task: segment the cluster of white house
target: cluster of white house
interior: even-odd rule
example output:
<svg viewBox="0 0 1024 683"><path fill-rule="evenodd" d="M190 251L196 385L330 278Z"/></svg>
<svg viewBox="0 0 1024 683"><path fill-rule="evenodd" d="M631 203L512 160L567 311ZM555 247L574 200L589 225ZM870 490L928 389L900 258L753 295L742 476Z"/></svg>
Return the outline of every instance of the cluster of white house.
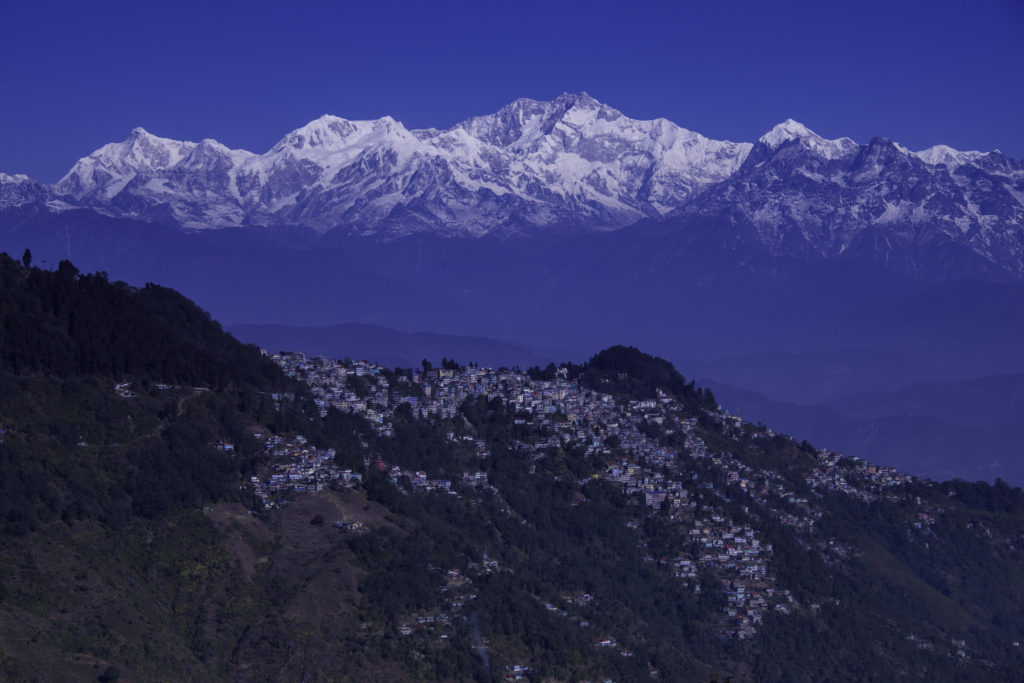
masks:
<svg viewBox="0 0 1024 683"><path fill-rule="evenodd" d="M750 526L727 518L725 503L740 501L748 511L752 505L810 539L822 514L805 495L794 493L783 474L767 469L754 469L727 452L712 452L698 434L699 415L659 389L655 397L630 401L584 387L561 368L554 379L538 380L519 370L495 370L473 366L391 372L372 362L309 358L299 353L283 353L272 356L289 375L303 379L311 388L322 413L332 408L365 416L383 436L391 436L395 411L405 404L414 416L432 420L455 417L468 397L500 398L511 409L515 424L533 428L511 445L540 461L556 449L577 449L589 456L600 456L608 465L593 476L614 483L637 501L638 548L645 560L659 564L697 591L702 590L700 576L707 570L720 582L728 602L722 613L721 637L752 637L769 608L785 613L801 608L786 591L778 589L772 567L773 548ZM804 480L815 496L834 491L869 501L911 477L821 449ZM397 467L376 458L364 463L387 471L392 481L407 491L441 491L460 496L458 486L493 490L484 472L464 472L455 481ZM640 519L653 514L664 515L679 525L680 534L689 540L684 553L670 559L651 556L642 537ZM307 455L288 454L294 464L286 476L301 475L307 487L356 475L331 471L321 480L307 464L325 455L307 450ZM720 409L703 411L722 426L727 435L752 434L755 439L776 436L764 426L754 427ZM461 447L473 449L480 458L491 457L486 443L471 433L448 432L448 439ZM828 561L848 558L849 550L833 539L817 542Z"/></svg>

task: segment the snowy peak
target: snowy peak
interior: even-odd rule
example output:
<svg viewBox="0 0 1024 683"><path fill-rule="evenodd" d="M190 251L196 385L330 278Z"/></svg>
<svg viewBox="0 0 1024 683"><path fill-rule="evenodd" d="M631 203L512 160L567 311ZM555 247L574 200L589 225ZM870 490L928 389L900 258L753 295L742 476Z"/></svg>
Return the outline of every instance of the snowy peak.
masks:
<svg viewBox="0 0 1024 683"><path fill-rule="evenodd" d="M33 180L26 175L22 174L16 174L10 175L0 171L0 184L20 184L34 182Z"/></svg>
<svg viewBox="0 0 1024 683"><path fill-rule="evenodd" d="M830 140L823 138L802 124L792 119L787 119L759 138L759 142L763 144L770 150L774 151L793 141L828 159L833 159L848 155L857 149L857 144L849 138Z"/></svg>
<svg viewBox="0 0 1024 683"><path fill-rule="evenodd" d="M153 135L140 127L133 129L125 141L106 146L89 157L112 167L154 170L163 170L177 164L195 148L195 143L178 141Z"/></svg>
<svg viewBox="0 0 1024 683"><path fill-rule="evenodd" d="M625 118L623 114L613 108L598 101L585 92L578 93L563 93L550 104L551 117L556 117L562 120L587 121L598 119L609 121Z"/></svg>
<svg viewBox="0 0 1024 683"><path fill-rule="evenodd" d="M147 175L168 170L178 164L194 150L196 143L179 141L159 137L151 134L141 127L133 129L125 140L119 143L110 143L77 162L65 177L55 185L57 193L79 199L94 196L101 199L109 199L117 194L135 177L141 174Z"/></svg>
<svg viewBox="0 0 1024 683"><path fill-rule="evenodd" d="M557 107L564 107L567 109L574 107L578 107L582 109L593 109L610 108L595 99L583 90L577 93L563 92L551 103Z"/></svg>
<svg viewBox="0 0 1024 683"><path fill-rule="evenodd" d="M959 151L945 145L937 145L930 148L917 152L916 156L926 163L933 165L945 165L951 170L972 162L976 162L985 156L985 153L977 151Z"/></svg>
<svg viewBox="0 0 1024 683"><path fill-rule="evenodd" d="M819 136L802 124L792 119L788 119L778 124L758 140L772 149L776 149L784 143L794 139L807 138L818 138Z"/></svg>
<svg viewBox="0 0 1024 683"><path fill-rule="evenodd" d="M0 172L0 209L33 203L45 199L46 191L39 183L25 175L21 174L10 175Z"/></svg>
<svg viewBox="0 0 1024 683"><path fill-rule="evenodd" d="M324 115L286 135L272 148L271 152L280 152L291 150L296 153L309 152L314 153L341 150L354 145L367 144L389 137L407 140L413 136L403 125L388 115L377 120L352 121L332 115Z"/></svg>
<svg viewBox="0 0 1024 683"><path fill-rule="evenodd" d="M575 128L586 127L599 120L604 121L629 120L616 110L598 101L586 93L563 93L551 101L540 101L527 98L518 99L493 114L469 118L455 127L464 130L472 137L497 147L523 149L532 147L545 137L551 135L560 124Z"/></svg>
<svg viewBox="0 0 1024 683"><path fill-rule="evenodd" d="M191 166L198 166L213 161L230 160L235 161L242 160L256 155L243 150L233 150L215 140L208 138L199 142L192 150L178 165Z"/></svg>

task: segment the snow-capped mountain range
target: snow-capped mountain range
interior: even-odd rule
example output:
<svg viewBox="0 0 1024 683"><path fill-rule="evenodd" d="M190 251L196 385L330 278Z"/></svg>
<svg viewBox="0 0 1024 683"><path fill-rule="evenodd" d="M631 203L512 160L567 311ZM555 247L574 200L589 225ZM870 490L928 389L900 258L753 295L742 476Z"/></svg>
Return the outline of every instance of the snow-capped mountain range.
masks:
<svg viewBox="0 0 1024 683"><path fill-rule="evenodd" d="M863 146L849 139L825 140L795 121L786 121L761 138L734 175L692 196L666 222L683 225L694 219L739 229L773 254L817 258L840 258L854 251L909 274L926 270L939 277L943 268L954 277L976 273L1024 275L1024 165L999 153L962 152L940 145L917 153L887 139L875 138Z"/></svg>
<svg viewBox="0 0 1024 683"><path fill-rule="evenodd" d="M700 218L744 226L750 237L774 253L796 252L829 258L863 246L956 244L1004 272L1024 275L1024 164L998 153L964 152L940 145L917 153L881 137L861 145L847 138L828 141L791 119L779 124L754 143L712 140L664 119L637 121L584 94L565 94L548 103L523 98L490 115L471 118L447 130L409 130L389 116L371 121L352 121L326 115L286 135L265 154L233 150L213 140L184 142L160 138L137 127L124 142L108 144L81 160L54 186L42 186L23 176L0 175L0 208L43 199L53 211L84 207L104 213L196 229L251 225L304 225L322 232L341 227L351 234L387 238L425 231L451 237L605 231L654 220L684 229L687 219Z"/></svg>
<svg viewBox="0 0 1024 683"><path fill-rule="evenodd" d="M327 114L292 132L262 155L227 148L211 139L197 143L168 140L136 128L124 142L108 144L77 163L52 189L67 202L134 217L171 222L194 229L255 224L304 224L323 231L343 225L368 234L430 230L456 235L477 235L574 225L598 230L615 228L675 209L692 193L735 172L752 145L713 141L665 120L635 121L585 95L566 95L549 102L519 99L493 115L472 118L446 130L409 130L389 116L373 121L350 121Z"/></svg>

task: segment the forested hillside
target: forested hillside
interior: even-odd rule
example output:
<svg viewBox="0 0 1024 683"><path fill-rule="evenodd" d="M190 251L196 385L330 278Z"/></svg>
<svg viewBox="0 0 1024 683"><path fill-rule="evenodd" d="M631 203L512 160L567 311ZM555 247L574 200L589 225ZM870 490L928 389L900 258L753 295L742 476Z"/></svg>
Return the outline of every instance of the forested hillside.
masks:
<svg viewBox="0 0 1024 683"><path fill-rule="evenodd" d="M284 354L268 358L233 339L188 300L161 287L131 288L62 264L55 272L32 268L27 255L21 263L0 256L0 678L18 681L113 680L671 680L1014 680L1024 667L1019 641L1024 633L1024 493L1002 483L928 482L787 438L722 412L712 396L659 359L628 347L610 347L583 364L492 370L450 361L413 370Z"/></svg>

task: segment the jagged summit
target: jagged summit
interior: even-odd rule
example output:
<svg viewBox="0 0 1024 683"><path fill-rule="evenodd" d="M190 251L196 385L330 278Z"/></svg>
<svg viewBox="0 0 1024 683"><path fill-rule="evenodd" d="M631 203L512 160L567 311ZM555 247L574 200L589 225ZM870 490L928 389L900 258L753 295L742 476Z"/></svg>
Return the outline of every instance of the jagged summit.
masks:
<svg viewBox="0 0 1024 683"><path fill-rule="evenodd" d="M957 150L945 145L940 144L915 153L919 158L927 163L934 165L943 164L952 169L968 163L975 162L986 156L986 153L978 151L963 151ZM998 149L994 152L998 154Z"/></svg>
<svg viewBox="0 0 1024 683"><path fill-rule="evenodd" d="M195 142L178 141L153 135L141 127L135 127L124 141L105 145L88 156L78 161L64 178L54 186L57 193L78 200L110 200L121 192L135 178L149 176L172 168L188 156L196 146Z"/></svg>
<svg viewBox="0 0 1024 683"><path fill-rule="evenodd" d="M776 148L789 140L803 138L818 138L816 134L801 123L789 118L775 126L758 140L772 148Z"/></svg>
<svg viewBox="0 0 1024 683"><path fill-rule="evenodd" d="M29 176L22 174L8 174L0 171L0 182L5 183L18 183L31 182L32 180Z"/></svg>
<svg viewBox="0 0 1024 683"><path fill-rule="evenodd" d="M390 116L386 116L373 120L350 120L332 115L326 114L285 135L271 150L271 153L288 148L296 150L325 150L338 149L355 143L370 136L386 136L409 137L409 133L403 125Z"/></svg>
<svg viewBox="0 0 1024 683"><path fill-rule="evenodd" d="M464 130L474 137L497 146L521 148L534 144L539 139L554 132L559 123L574 127L584 126L597 120L614 121L621 119L629 121L622 113L598 101L585 92L575 93L565 92L549 102L527 98L519 98L493 114L473 117L458 124L455 128Z"/></svg>
<svg viewBox="0 0 1024 683"><path fill-rule="evenodd" d="M24 174L9 175L0 171L0 209L31 204L45 200L47 194L45 188L37 182Z"/></svg>
<svg viewBox="0 0 1024 683"><path fill-rule="evenodd" d="M558 96L555 101L569 102L583 106L592 107L601 107L606 106L594 98L585 91L573 92L565 91Z"/></svg>
<svg viewBox="0 0 1024 683"><path fill-rule="evenodd" d="M721 226L721 231L742 230L746 240L776 256L819 260L864 259L916 275L924 272L941 273L938 277L1003 274L1018 279L1024 276L1024 212L1024 165L999 155L957 151L943 145L916 153L889 139L877 136L862 146L847 138L828 140L790 118L762 136L747 162L732 176L696 195L678 213L688 219Z"/></svg>
<svg viewBox="0 0 1024 683"><path fill-rule="evenodd" d="M857 144L849 138L840 138L832 141L822 137L804 125L790 118L775 126L768 132L759 138L759 142L765 145L773 151L794 140L812 149L817 153L828 158L836 158L850 153L857 148Z"/></svg>

